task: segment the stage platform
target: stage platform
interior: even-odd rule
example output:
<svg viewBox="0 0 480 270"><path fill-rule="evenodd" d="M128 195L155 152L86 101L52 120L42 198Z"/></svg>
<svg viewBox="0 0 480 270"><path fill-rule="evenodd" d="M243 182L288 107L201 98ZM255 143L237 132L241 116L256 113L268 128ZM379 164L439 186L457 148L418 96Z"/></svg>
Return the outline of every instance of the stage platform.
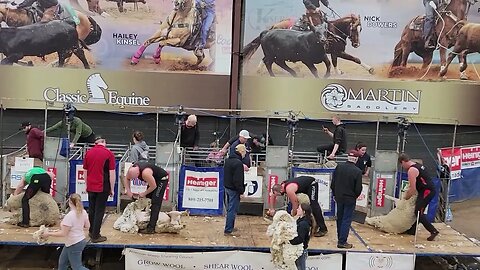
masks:
<svg viewBox="0 0 480 270"><path fill-rule="evenodd" d="M230 250L269 251L269 239L265 233L269 223L264 218L256 216L238 216L236 220L236 226L239 230L232 236L223 236L223 229L225 221L223 217L214 217L192 216L181 218L186 228L177 234L134 235L114 230L112 226L118 215L111 214L106 217L101 233L109 239L105 242L97 244L89 243L90 247L107 248L123 248L128 247L164 251L217 251ZM414 244L414 236L406 235L391 235L380 232L367 225L353 223L348 241L355 246L349 251L364 252L414 253L418 256L445 255L466 256L480 256L480 247L475 244L467 238L445 224L441 223L434 224L441 233L432 243L426 240L428 234L421 225L417 239L416 248ZM0 222L0 245L30 246L37 245L31 234L39 228L22 228ZM311 239L309 249L312 253L335 253L347 251L336 248L336 228L335 221L326 221L329 231L327 235L323 237ZM52 237L47 245L54 246L62 246L60 239ZM9 214L0 212L2 218Z"/></svg>

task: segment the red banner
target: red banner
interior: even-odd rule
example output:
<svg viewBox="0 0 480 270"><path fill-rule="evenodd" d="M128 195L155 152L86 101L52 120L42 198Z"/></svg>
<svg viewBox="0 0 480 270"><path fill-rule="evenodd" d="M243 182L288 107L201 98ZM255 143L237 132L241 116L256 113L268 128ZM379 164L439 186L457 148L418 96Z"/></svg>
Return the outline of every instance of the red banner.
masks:
<svg viewBox="0 0 480 270"><path fill-rule="evenodd" d="M272 188L275 184L278 184L278 181L279 179L277 175L269 175L268 187L269 201L269 207L274 207L276 203L276 196L273 195Z"/></svg>
<svg viewBox="0 0 480 270"><path fill-rule="evenodd" d="M450 175L451 179L455 179L460 178L461 174L461 168L462 150L460 147L457 147L453 148L453 156L452 153L452 148L444 148L440 149L441 155L443 159L445 164L447 164L450 168Z"/></svg>
<svg viewBox="0 0 480 270"><path fill-rule="evenodd" d="M376 196L375 203L376 207L384 207L385 198L386 184L386 179L384 178L377 178L377 183Z"/></svg>
<svg viewBox="0 0 480 270"><path fill-rule="evenodd" d="M52 180L51 187L51 194L53 198L56 194L56 180L57 168L53 167L48 167L47 170L48 172L52 172L55 176Z"/></svg>

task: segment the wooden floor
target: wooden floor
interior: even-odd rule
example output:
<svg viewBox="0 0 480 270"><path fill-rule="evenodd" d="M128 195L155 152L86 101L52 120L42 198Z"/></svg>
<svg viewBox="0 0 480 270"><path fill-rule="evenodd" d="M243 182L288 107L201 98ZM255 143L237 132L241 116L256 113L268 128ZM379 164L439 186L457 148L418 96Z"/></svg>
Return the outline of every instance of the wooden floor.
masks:
<svg viewBox="0 0 480 270"><path fill-rule="evenodd" d="M236 227L238 231L232 236L223 236L224 217L205 217L197 216L183 217L186 228L178 234L137 235L125 233L116 230L112 227L117 215L108 215L103 225L101 233L109 239L105 242L98 244L91 244L101 247L114 247L118 248L129 247L170 250L216 250L235 249L269 251L269 239L265 233L269 223L261 217L249 216L238 216L236 220ZM452 254L472 256L480 256L480 246L476 245L467 238L445 224L434 224L441 233L433 242L426 242L427 232L421 227L417 240L416 249L414 243L414 236L404 235L389 235L378 231L367 225L353 223L348 240L355 247L350 251L371 252L414 253L427 255L436 254ZM0 222L0 245L36 245L31 234L38 228L30 228L26 229ZM334 221L327 221L329 232L325 237L313 238L310 242L309 249L318 252L330 252L345 251L336 248L336 227ZM61 239L51 238L49 245L61 245ZM0 213L0 217L5 217L5 213Z"/></svg>

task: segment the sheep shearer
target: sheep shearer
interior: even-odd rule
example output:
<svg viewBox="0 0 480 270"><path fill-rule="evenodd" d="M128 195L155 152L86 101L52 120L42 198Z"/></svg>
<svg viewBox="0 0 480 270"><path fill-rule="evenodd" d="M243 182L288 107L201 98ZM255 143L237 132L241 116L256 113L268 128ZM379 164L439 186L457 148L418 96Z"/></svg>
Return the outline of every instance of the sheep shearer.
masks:
<svg viewBox="0 0 480 270"><path fill-rule="evenodd" d="M271 199L273 200L274 197L284 195L286 194L292 205L292 216L296 216L296 210L298 209L299 203L296 194L300 193L304 193L309 197L313 215L317 224L318 228L314 233L314 237L321 237L327 234L327 229L322 212L321 208L318 202L318 183L314 177L308 176L300 176L285 181L280 184L277 184L272 187ZM269 215L273 216L275 212L273 205L270 205L270 209L268 211Z"/></svg>
<svg viewBox="0 0 480 270"><path fill-rule="evenodd" d="M427 219L424 213L424 210L436 194L435 186L430 176L427 172L425 166L411 161L407 154L401 153L398 159L398 161L405 170L407 170L409 187L405 195L405 199L408 200L417 193L417 197L415 209L415 215L418 215L419 221L431 234L427 239L429 241L433 241L439 233L436 229ZM416 230L416 223L406 232L410 234L415 234Z"/></svg>
<svg viewBox="0 0 480 270"><path fill-rule="evenodd" d="M127 175L124 179L124 184L126 191L126 195L131 198L133 197L130 186L130 181L137 178L147 183L147 190L139 194L139 197L143 197L150 198L152 203L150 220L146 229L140 230L139 233L148 234L154 234L165 191L168 183L168 173L160 167L152 163L141 162L135 164L129 168Z"/></svg>
<svg viewBox="0 0 480 270"><path fill-rule="evenodd" d="M26 228L30 226L30 213L29 200L40 190L46 193L50 193L51 184L52 180L55 176L52 172L48 172L40 167L34 167L25 173L20 182L15 190L13 195L19 195L24 188L27 184L28 186L22 199L22 222L18 224L18 226Z"/></svg>

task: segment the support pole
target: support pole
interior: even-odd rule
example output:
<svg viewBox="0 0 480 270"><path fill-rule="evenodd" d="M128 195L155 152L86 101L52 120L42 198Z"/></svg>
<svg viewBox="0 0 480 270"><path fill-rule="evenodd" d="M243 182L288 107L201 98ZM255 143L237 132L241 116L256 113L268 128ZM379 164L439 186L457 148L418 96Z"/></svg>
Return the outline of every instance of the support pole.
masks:
<svg viewBox="0 0 480 270"><path fill-rule="evenodd" d="M270 120L270 116L267 116L266 123L266 139L265 146L268 147L269 143L269 130Z"/></svg>
<svg viewBox="0 0 480 270"><path fill-rule="evenodd" d="M380 120L378 117L377 121L376 130L375 146L375 153L376 153L378 149L379 135L380 124Z"/></svg>
<svg viewBox="0 0 480 270"><path fill-rule="evenodd" d="M448 179L446 196L445 201L445 207L446 211L445 213L444 222L447 222L447 213L452 210L450 210L450 194L451 182L452 180L450 176ZM452 144L450 156L450 164L448 164L451 169L453 162L453 158L454 150L456 142L456 137L458 124L458 120L455 121L454 130Z"/></svg>
<svg viewBox="0 0 480 270"><path fill-rule="evenodd" d="M159 109L157 106L156 111L156 128L155 141L155 145L157 144L159 139L158 140L159 134L158 135L159 129Z"/></svg>
<svg viewBox="0 0 480 270"><path fill-rule="evenodd" d="M3 98L0 98L0 158L0 174L1 196L2 201L1 204L2 207L5 203L4 199L6 198L6 184L4 180L4 159L3 138L4 129L3 124L3 113L4 109L3 104Z"/></svg>

